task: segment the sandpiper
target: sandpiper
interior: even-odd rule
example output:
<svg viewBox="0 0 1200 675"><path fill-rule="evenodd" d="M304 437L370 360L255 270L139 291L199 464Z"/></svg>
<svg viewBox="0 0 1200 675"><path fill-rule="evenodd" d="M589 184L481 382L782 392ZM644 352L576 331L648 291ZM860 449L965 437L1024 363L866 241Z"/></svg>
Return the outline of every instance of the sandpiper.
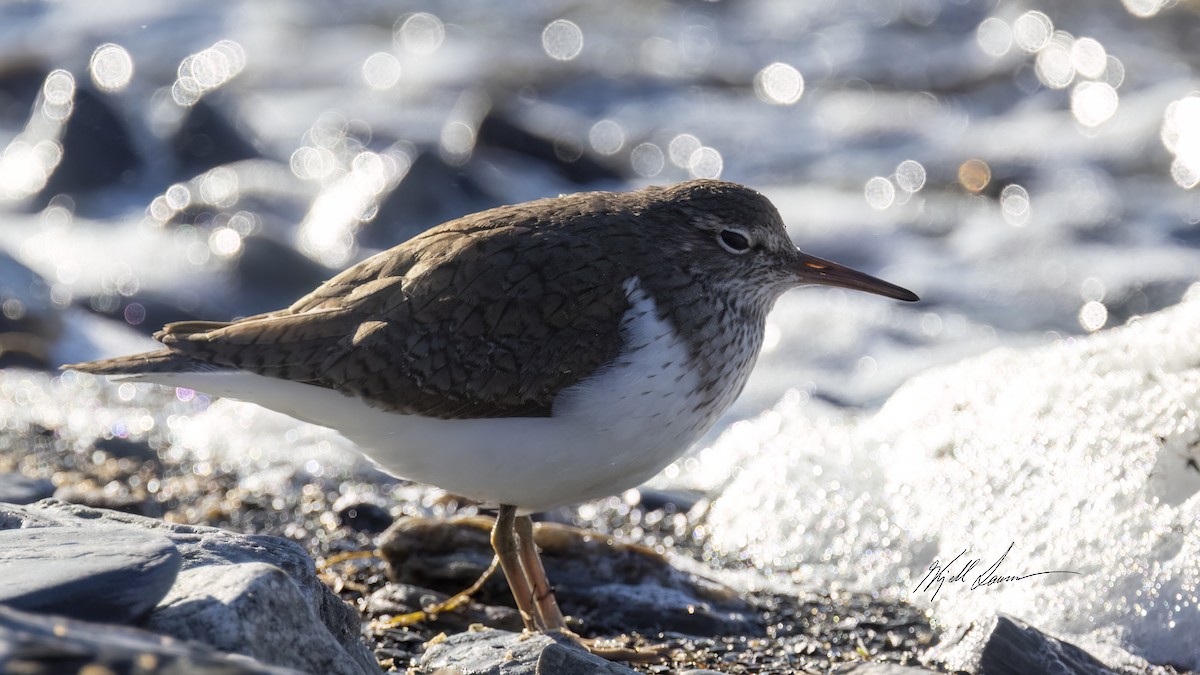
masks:
<svg viewBox="0 0 1200 675"><path fill-rule="evenodd" d="M491 541L527 628L546 632L566 629L533 542L531 513L624 491L648 479L689 449L741 392L762 345L766 315L779 295L796 286L818 284L856 289L906 301L918 300L914 293L868 275L803 253L790 241L776 207L754 190L730 182L699 180L624 193L588 192L496 208L451 221L352 266L285 309L229 322L170 323L155 335L165 350L68 366L77 370L183 387L256 403L341 432L388 472L499 507Z"/></svg>

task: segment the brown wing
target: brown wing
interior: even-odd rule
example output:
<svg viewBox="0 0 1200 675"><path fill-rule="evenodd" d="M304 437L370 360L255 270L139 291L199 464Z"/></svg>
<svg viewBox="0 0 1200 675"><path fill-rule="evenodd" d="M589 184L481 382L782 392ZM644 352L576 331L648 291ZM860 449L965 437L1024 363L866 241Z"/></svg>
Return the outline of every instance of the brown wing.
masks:
<svg viewBox="0 0 1200 675"><path fill-rule="evenodd" d="M172 350L194 360L332 388L359 397L384 410L446 418L548 415L556 392L577 382L616 356L620 348L619 324L628 304L622 285L628 274L592 240L578 235L578 224L566 226L563 219L545 219L545 213L524 205L493 210L448 223L344 271L287 309L226 324L187 322L168 325L157 337Z"/></svg>

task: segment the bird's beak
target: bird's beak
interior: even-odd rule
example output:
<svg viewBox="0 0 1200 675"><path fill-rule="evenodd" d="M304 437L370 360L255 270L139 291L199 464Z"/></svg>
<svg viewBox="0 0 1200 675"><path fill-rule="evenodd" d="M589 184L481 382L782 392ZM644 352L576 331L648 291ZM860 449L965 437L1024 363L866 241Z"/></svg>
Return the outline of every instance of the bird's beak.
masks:
<svg viewBox="0 0 1200 675"><path fill-rule="evenodd" d="M796 255L793 259L792 269L800 283L815 284L839 287L863 291L905 301L919 301L918 296L909 290L839 264L809 255L797 250Z"/></svg>

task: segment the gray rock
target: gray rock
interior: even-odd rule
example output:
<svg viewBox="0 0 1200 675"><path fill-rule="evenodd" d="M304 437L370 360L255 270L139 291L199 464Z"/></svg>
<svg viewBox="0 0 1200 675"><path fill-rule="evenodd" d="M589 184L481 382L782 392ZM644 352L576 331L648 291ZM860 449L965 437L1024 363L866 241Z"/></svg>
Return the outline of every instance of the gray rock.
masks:
<svg viewBox="0 0 1200 675"><path fill-rule="evenodd" d="M316 629L322 625L320 617L292 577L278 567L262 562L245 562L231 565L206 565L185 570L167 596L143 624L152 630L181 639L202 641L220 650L244 654L266 662L292 666L314 673L358 673L373 672L365 664L357 665L329 631Z"/></svg>
<svg viewBox="0 0 1200 675"><path fill-rule="evenodd" d="M56 500L45 500L26 507L0 505L0 529L18 527L104 527L115 531L130 528L156 532L171 541L182 555L182 567L175 585L141 625L145 628L177 637L201 641L234 653L250 655L265 663L319 673L356 675L381 672L374 658L361 641L359 615L318 580L313 561L297 544L279 537L243 535L209 527L172 524L141 516L64 503Z"/></svg>
<svg viewBox="0 0 1200 675"><path fill-rule="evenodd" d="M56 488L50 480L30 478L17 473L2 473L0 477L0 502L15 504L28 504L52 496Z"/></svg>
<svg viewBox="0 0 1200 675"><path fill-rule="evenodd" d="M594 655L563 637L540 634L521 634L491 629L485 629L457 634L431 644L422 658L420 666L410 671L414 675L432 675L443 670L468 675L583 675L634 675L634 670Z"/></svg>
<svg viewBox="0 0 1200 675"><path fill-rule="evenodd" d="M603 535L555 523L538 523L534 536L562 611L584 623L587 633L598 634L632 631L647 633L667 632L698 636L760 634L764 631L754 607L739 594L717 582L675 569L663 556L643 546L613 542ZM380 537L378 546L393 581L451 593L460 591L475 581L491 561L493 553L490 543L491 518L462 517L449 519L409 518L399 520ZM512 602L502 575L496 573L477 597L481 602Z"/></svg>
<svg viewBox="0 0 1200 675"><path fill-rule="evenodd" d="M181 555L170 540L160 534L131 528L91 527L35 527L37 528L0 530L0 577L5 581L0 587L0 603L18 609L59 615L84 620L126 623L139 619L158 603L172 586L181 567Z"/></svg>
<svg viewBox="0 0 1200 675"><path fill-rule="evenodd" d="M185 643L140 629L66 619L61 617L27 613L0 606L0 672L53 675L59 673L154 673L158 675L303 675L299 670L268 666L244 656L224 654L198 643Z"/></svg>
<svg viewBox="0 0 1200 675"><path fill-rule="evenodd" d="M936 675L936 671L928 670L924 668L907 666L891 663L856 662L843 664L835 667L830 671L830 675Z"/></svg>
<svg viewBox="0 0 1200 675"><path fill-rule="evenodd" d="M981 653L979 671L981 675L1021 675L1043 673L1053 673L1063 675L1116 675L1117 671L1110 668L1077 646L1047 635L1033 627L1005 616L1000 615L996 624Z"/></svg>

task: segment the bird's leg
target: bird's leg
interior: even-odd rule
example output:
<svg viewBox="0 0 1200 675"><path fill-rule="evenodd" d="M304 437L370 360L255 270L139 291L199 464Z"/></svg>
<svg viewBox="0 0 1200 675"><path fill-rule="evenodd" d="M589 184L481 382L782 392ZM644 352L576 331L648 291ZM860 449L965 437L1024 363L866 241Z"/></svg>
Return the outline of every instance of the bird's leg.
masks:
<svg viewBox="0 0 1200 675"><path fill-rule="evenodd" d="M547 630L556 631L566 631L566 621L557 604L535 544L531 517L527 516L515 517L515 527L518 543L520 560L533 595L534 606Z"/></svg>
<svg viewBox="0 0 1200 675"><path fill-rule="evenodd" d="M519 545L514 527L516 516L516 507L508 505L500 505L491 537L492 545L513 595L526 628L533 631L545 631L540 615L534 607L534 596L526 577L521 561Z"/></svg>

